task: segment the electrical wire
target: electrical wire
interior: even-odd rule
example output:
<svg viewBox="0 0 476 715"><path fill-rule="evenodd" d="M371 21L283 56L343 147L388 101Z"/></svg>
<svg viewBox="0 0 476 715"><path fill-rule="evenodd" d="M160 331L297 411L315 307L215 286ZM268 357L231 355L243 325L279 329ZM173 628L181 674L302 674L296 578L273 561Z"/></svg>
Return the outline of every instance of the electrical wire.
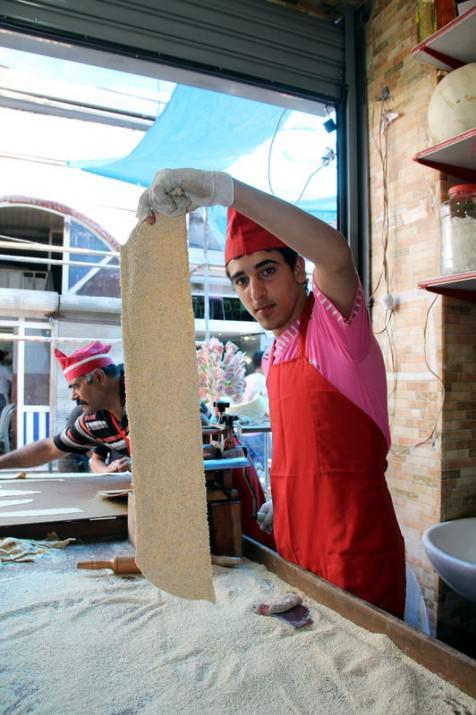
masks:
<svg viewBox="0 0 476 715"><path fill-rule="evenodd" d="M380 161L382 174L382 187L383 201L382 224L381 241L383 250L382 265L380 274L376 284L370 294L370 298L376 293L383 279L386 285L387 293L390 293L389 287L388 252L389 230L388 203L388 157L387 134L388 124L384 119L387 111L386 102L384 98L380 100L380 112L378 124L378 141L375 136L375 105L373 106L372 115L372 139L375 146Z"/></svg>
<svg viewBox="0 0 476 715"><path fill-rule="evenodd" d="M384 327L380 330L378 331L374 331L375 336L376 335L380 335L384 334L387 330L394 313L393 309L390 309L386 310L386 319Z"/></svg>
<svg viewBox="0 0 476 715"><path fill-rule="evenodd" d="M329 159L329 152L326 156L322 157L320 166L311 173L305 183L302 190L299 195L297 199L292 203L298 204L301 200L306 191L309 184L313 177L323 168L329 165L330 161L336 157L331 149L330 151L334 155Z"/></svg>
<svg viewBox="0 0 476 715"><path fill-rule="evenodd" d="M381 240L383 253L381 270L377 281L369 296L373 297L383 282L386 292L391 295L390 274L388 260L389 230L388 179L388 130L389 122L387 118L388 110L385 97L383 96L377 100L381 104L377 123L379 136L375 136L376 113L374 104L372 112L372 139L375 146L381 167L382 179L382 223ZM423 333L425 364L430 373L442 384L442 398L440 407L436 415L433 427L428 436L412 445L399 450L392 447L390 452L399 456L407 455L416 448L434 440L444 402L444 383L440 376L434 371L429 363L427 355L427 339L428 323L431 310L435 304L438 297L437 295L427 310ZM397 352L390 329L394 312L393 307L386 310L385 326L374 335L385 335L387 339L391 371L394 377L392 388L389 393L388 402L392 407L388 410L392 418L395 412L395 400L398 380L397 375Z"/></svg>
<svg viewBox="0 0 476 715"><path fill-rule="evenodd" d="M311 173L306 180L297 198L293 201L288 202L295 205L299 203L304 195L311 181L318 172L323 168L328 166L335 158L335 153L333 149L327 147L327 152L321 159L321 164L314 170ZM269 191L273 196L277 196L273 188L271 178L271 167L273 147L285 115L290 110L286 108L280 115L273 133L271 139L268 151L267 164L267 176Z"/></svg>
<svg viewBox="0 0 476 715"><path fill-rule="evenodd" d="M434 371L429 362L427 354L427 334L430 312L440 296L436 295L428 308L424 328L424 351L425 363L430 373L437 379L441 386L441 403L438 411L435 417L434 427L428 437L423 441L414 446L422 444L431 440L433 442L437 429L439 418L443 410L445 395L445 385L441 376Z"/></svg>
<svg viewBox="0 0 476 715"><path fill-rule="evenodd" d="M287 108L282 111L279 117L272 135L268 151L267 164L267 177L268 181L269 191L273 196L276 196L272 186L271 177L271 168L272 152L275 140L277 136L279 130L281 126L282 121L284 117L289 110Z"/></svg>
<svg viewBox="0 0 476 715"><path fill-rule="evenodd" d="M424 338L424 352L425 364L429 372L437 379L441 386L441 401L440 406L436 414L432 430L424 439L412 445L401 450L395 450L392 448L392 452L398 456L403 456L408 454L418 447L430 442L433 444L436 436L439 420L443 410L445 398L445 385L443 379L434 371L429 362L427 354L427 337L429 317L433 307L440 296L436 295L427 310L425 321L423 334Z"/></svg>
<svg viewBox="0 0 476 715"><path fill-rule="evenodd" d="M377 100L381 104L378 119L378 137L375 136L375 104L372 113L372 139L375 146L380 163L382 175L382 221L381 240L383 253L381 270L376 283L369 296L373 297L383 282L386 292L391 295L390 276L388 260L389 230L388 175L388 130L389 122L387 118L388 112L386 97L383 96ZM443 409L445 390L443 379L434 371L429 363L427 353L427 334L429 317L439 295L435 297L427 311L423 333L425 364L430 373L440 382L442 389L442 398L440 407L435 417L435 421L432 429L428 436L412 445L399 450L392 447L391 452L396 455L401 456L408 454L418 447L434 441L440 416ZM397 388L397 354L390 328L394 312L393 307L386 310L385 326L374 334L379 335L385 334L387 339L391 370L394 377L392 388L388 397L389 404L394 405L389 411L393 418L395 411L395 399Z"/></svg>
<svg viewBox="0 0 476 715"><path fill-rule="evenodd" d="M387 295L391 293L388 259L389 227L388 194L388 123L385 119L387 111L385 97L377 99L380 103L380 111L378 119L378 139L375 135L375 104L372 111L372 139L376 149L380 164L382 177L382 230L381 234L382 252L382 264L380 274L376 283L371 292L370 297L374 296L383 281ZM374 335L385 335L387 340L391 372L394 377L392 386L388 396L388 403L393 406L388 410L392 418L395 412L395 399L397 388L397 354L390 328L394 312L393 306L386 310L384 327Z"/></svg>

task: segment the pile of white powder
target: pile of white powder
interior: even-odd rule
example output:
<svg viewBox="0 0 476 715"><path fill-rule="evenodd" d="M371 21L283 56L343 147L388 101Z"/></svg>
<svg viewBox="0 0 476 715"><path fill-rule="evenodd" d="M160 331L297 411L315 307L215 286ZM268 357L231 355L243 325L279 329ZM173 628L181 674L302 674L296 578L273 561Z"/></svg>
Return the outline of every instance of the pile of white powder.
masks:
<svg viewBox="0 0 476 715"><path fill-rule="evenodd" d="M315 623L298 630L277 618L255 615L252 604L283 594L290 588L262 566L246 561L236 570L213 567L217 603L180 600L157 590L141 577L117 576L105 571L85 571L63 574L50 572L29 574L16 566L11 578L2 579L2 627L0 631L0 709L2 713L35 713L53 715L126 715L229 714L301 714L430 715L449 714L470 715L476 713L476 702L403 656L386 636L372 634L304 597Z"/></svg>

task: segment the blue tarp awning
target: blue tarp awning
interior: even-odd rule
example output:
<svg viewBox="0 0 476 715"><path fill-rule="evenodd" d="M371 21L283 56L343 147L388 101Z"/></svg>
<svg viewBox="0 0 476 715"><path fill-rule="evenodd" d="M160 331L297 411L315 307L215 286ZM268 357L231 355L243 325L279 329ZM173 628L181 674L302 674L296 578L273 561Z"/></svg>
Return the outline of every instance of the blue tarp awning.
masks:
<svg viewBox="0 0 476 715"><path fill-rule="evenodd" d="M285 109L281 107L246 99L232 95L177 84L165 108L133 151L122 159L81 161L70 162L70 166L77 167L89 172L143 186L148 186L158 169L184 167L208 170L228 170L267 142L273 142L278 132L283 130ZM296 205L334 226L336 222L336 196L304 198ZM226 210L218 206L209 208L207 221L213 235L208 237L211 247L218 248L224 244L226 221ZM246 177L238 176L253 185L259 185L258 173L263 175L263 162L267 156L269 172L269 155L266 151L249 164ZM294 194L299 195L304 179L299 180L285 173L287 186L294 189ZM315 122L312 128L307 128L308 133L307 141L319 145ZM195 231L191 239L191 245L201 245L203 238L200 231ZM307 143L310 153L312 144ZM314 172L316 165L308 170ZM294 142L300 138L295 135Z"/></svg>
<svg viewBox="0 0 476 715"><path fill-rule="evenodd" d="M284 108L230 95L177 84L167 105L135 149L127 156L118 160L100 160L71 162L70 165L90 172L144 186L149 186L157 169L186 167L208 170L225 170L242 156L250 152L271 137L277 129Z"/></svg>

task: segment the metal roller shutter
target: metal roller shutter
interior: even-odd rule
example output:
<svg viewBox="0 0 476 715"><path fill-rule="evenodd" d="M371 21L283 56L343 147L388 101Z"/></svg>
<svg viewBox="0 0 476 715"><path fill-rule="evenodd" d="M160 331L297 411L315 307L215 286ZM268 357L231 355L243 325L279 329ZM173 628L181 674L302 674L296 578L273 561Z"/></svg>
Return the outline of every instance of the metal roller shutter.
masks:
<svg viewBox="0 0 476 715"><path fill-rule="evenodd" d="M0 27L32 34L67 39L73 43L126 54L136 57L242 80L271 88L289 90L302 96L317 97L333 103L343 100L344 74L344 23L337 25L260 0L80 0L35 0L34 4L14 0L1 0Z"/></svg>

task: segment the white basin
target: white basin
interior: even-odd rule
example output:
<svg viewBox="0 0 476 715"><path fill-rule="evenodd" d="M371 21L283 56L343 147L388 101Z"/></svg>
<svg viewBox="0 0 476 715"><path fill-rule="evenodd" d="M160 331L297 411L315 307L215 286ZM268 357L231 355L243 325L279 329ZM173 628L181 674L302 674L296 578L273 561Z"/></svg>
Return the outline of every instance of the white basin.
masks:
<svg viewBox="0 0 476 715"><path fill-rule="evenodd" d="M476 602L476 516L439 523L426 530L423 536L423 544L429 559L431 563L443 581L455 591L465 598Z"/></svg>

